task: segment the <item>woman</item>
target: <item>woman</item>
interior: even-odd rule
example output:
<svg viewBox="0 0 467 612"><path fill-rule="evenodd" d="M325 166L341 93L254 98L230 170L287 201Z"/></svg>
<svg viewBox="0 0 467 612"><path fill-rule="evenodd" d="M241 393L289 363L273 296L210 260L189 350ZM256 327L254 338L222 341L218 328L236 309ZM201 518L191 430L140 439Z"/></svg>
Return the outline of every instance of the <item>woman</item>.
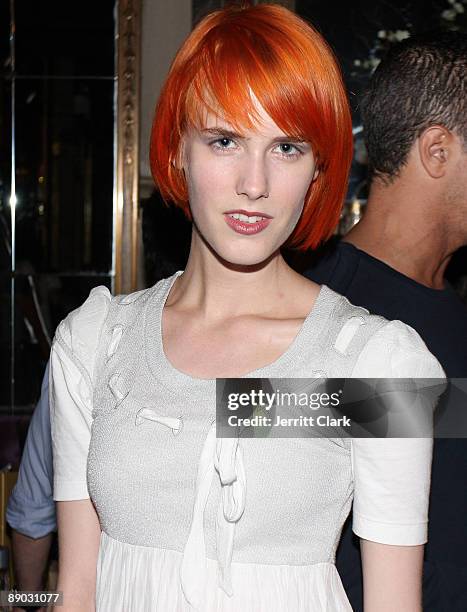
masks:
<svg viewBox="0 0 467 612"><path fill-rule="evenodd" d="M151 163L155 179L164 197L181 205L194 223L187 269L145 291L113 299L103 286L92 291L88 300L59 326L52 353L52 414L60 551L59 589L64 590L64 610L143 611L149 610L346 611L351 609L334 565L336 546L353 498L353 529L362 539L366 611L420 611L421 565L426 532L431 440L215 439L215 377L354 377L441 376L442 370L413 329L369 314L327 288L308 281L287 267L279 249L285 244L302 248L313 247L330 235L338 219L351 157L351 121L340 74L329 48L316 31L286 9L271 4L223 9L204 18L178 52L159 100L152 135Z"/></svg>

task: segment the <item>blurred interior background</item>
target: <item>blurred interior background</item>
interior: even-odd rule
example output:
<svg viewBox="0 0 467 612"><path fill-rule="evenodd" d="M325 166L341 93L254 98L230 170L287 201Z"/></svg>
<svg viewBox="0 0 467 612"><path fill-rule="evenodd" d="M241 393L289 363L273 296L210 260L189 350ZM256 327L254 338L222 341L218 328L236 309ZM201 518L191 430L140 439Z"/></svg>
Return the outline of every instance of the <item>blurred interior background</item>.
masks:
<svg viewBox="0 0 467 612"><path fill-rule="evenodd" d="M224 4L221 0L99 0L84 0L72 6L57 0L5 0L0 3L0 399L0 466L18 467L29 418L39 394L41 382L55 328L62 318L85 299L91 288L102 283L118 293L148 286L184 266L191 228L177 209L167 208L153 188L148 162L148 142L154 105L174 53L193 26L204 14ZM344 234L364 213L366 193L366 161L358 110L359 95L386 48L413 33L434 28L467 29L467 0L356 0L341 5L325 0L291 0L282 3L311 21L331 44L342 65L354 116L355 155L346 203L337 233ZM454 257L447 276L465 300L467 290L467 258L465 248ZM307 261L290 253L290 259L299 269Z"/></svg>

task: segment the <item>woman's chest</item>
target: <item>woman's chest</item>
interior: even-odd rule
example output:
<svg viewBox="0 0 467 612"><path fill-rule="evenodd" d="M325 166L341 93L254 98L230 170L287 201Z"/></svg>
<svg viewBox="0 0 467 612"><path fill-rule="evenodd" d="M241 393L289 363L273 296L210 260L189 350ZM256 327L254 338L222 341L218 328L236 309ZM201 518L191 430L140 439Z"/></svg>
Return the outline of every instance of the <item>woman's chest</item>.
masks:
<svg viewBox="0 0 467 612"><path fill-rule="evenodd" d="M290 348L303 323L304 318L279 320L260 317L246 316L206 326L195 321L181 322L167 316L164 320L163 346L165 355L172 366L178 370L194 377L208 379L218 377L238 377L274 362Z"/></svg>
<svg viewBox="0 0 467 612"><path fill-rule="evenodd" d="M208 551L214 555L217 517L223 499L222 470L218 463L226 460L225 472L238 470L230 441L216 441L210 446L209 437L215 413L215 398L212 392L199 401L168 399L167 394L141 393L138 399L131 393L118 407L95 414L88 463L88 486L103 528L110 536L133 544L183 550L192 524L194 509L199 502L200 491L205 491L202 516ZM275 438L251 438L238 441L245 478L245 497L243 514L236 527L236 552L245 555L268 542L292 541L319 533L326 542L326 550L331 547L342 522L341 516L350 501L352 485L349 447L333 439ZM176 432L172 426L176 423L164 419L180 419L181 427Z"/></svg>

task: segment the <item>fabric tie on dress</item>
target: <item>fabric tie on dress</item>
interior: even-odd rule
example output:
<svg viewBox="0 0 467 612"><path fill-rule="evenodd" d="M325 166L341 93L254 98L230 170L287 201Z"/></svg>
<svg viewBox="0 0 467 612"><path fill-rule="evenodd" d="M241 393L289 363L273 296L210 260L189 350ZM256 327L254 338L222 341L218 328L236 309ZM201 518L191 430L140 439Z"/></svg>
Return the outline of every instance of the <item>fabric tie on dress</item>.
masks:
<svg viewBox="0 0 467 612"><path fill-rule="evenodd" d="M236 522L241 518L245 507L246 487L246 479L242 451L237 438L217 439L214 465L219 475L222 487L221 498L219 503L216 524L217 544L220 585L228 595L232 596L233 592L231 580L231 563Z"/></svg>
<svg viewBox="0 0 467 612"><path fill-rule="evenodd" d="M118 373L114 373L110 378L108 382L108 386L116 402L114 406L115 409L119 407L129 394L130 390L129 387L122 391L121 375Z"/></svg>
<svg viewBox="0 0 467 612"><path fill-rule="evenodd" d="M136 414L135 421L135 425L138 426L142 424L145 419L157 422L170 428L175 436L182 430L183 422L182 418L162 416L156 414L152 409L146 408L141 408Z"/></svg>
<svg viewBox="0 0 467 612"><path fill-rule="evenodd" d="M185 547L180 572L181 584L185 599L198 610L203 600L207 576L207 566L204 530L204 512L211 487L212 480L215 470L219 474L222 490L216 521L218 566L219 570L219 585L229 596L233 594L231 580L231 564L235 524L241 517L245 508L246 480L242 454L237 438L216 439L216 426L214 421L207 435L202 451L198 467L193 515L190 531Z"/></svg>

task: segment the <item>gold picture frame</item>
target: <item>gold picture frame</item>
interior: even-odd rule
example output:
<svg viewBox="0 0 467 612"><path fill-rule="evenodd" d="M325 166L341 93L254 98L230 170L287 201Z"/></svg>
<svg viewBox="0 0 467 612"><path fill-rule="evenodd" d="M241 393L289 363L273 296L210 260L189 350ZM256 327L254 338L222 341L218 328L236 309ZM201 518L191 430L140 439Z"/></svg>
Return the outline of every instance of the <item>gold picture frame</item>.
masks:
<svg viewBox="0 0 467 612"><path fill-rule="evenodd" d="M116 57L117 61L116 88L116 161L114 199L114 226L113 265L114 274L113 291L117 294L138 290L138 259L140 235L139 228L139 195L138 191L139 173L139 127L141 52L141 0L119 0L117 11Z"/></svg>

